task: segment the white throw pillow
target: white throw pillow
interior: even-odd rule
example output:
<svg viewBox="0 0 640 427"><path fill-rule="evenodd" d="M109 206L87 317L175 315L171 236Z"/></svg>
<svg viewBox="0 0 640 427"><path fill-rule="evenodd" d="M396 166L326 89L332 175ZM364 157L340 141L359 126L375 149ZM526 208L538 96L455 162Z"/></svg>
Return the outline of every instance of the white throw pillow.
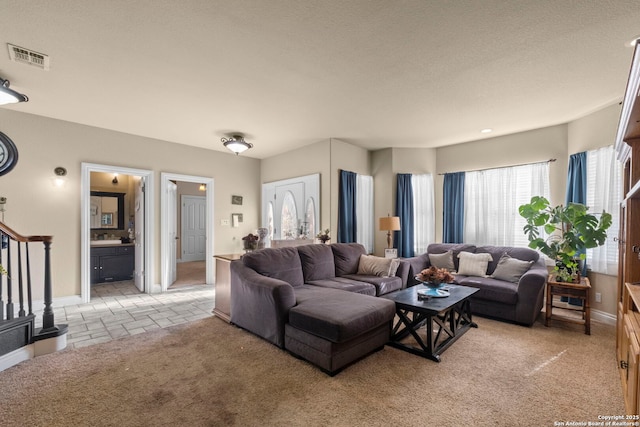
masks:
<svg viewBox="0 0 640 427"><path fill-rule="evenodd" d="M497 279L517 283L522 275L528 271L533 264L533 261L526 261L510 257L506 252L500 259L491 277Z"/></svg>
<svg viewBox="0 0 640 427"><path fill-rule="evenodd" d="M391 265L392 259L390 258L385 258L362 254L360 257L357 274L369 275L373 275L383 277L388 276Z"/></svg>
<svg viewBox="0 0 640 427"><path fill-rule="evenodd" d="M400 265L400 259L396 258L395 258L391 260L391 261L387 277L392 277L396 276L397 271Z"/></svg>
<svg viewBox="0 0 640 427"><path fill-rule="evenodd" d="M447 251L447 252L439 254L428 254L429 259L432 266L434 266L438 268L442 268L446 269L450 271L454 271L455 267L453 259L453 254L452 250Z"/></svg>
<svg viewBox="0 0 640 427"><path fill-rule="evenodd" d="M493 260L492 256L487 253L472 253L463 251L458 254L459 262L458 274L463 275L484 277L486 274L489 262Z"/></svg>

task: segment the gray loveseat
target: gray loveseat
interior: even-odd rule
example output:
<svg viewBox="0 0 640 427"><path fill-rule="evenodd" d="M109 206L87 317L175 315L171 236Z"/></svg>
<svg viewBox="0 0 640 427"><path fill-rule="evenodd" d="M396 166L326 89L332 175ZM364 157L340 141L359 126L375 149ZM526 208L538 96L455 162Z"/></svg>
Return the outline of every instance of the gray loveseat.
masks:
<svg viewBox="0 0 640 427"><path fill-rule="evenodd" d="M254 251L231 263L231 322L316 365L332 376L352 362L384 346L389 339L395 311L395 303L378 296L406 287L409 270L408 262L398 261L397 271L391 276L359 273L361 255L366 255L363 245L338 243L329 245L316 244Z"/></svg>
<svg viewBox="0 0 640 427"><path fill-rule="evenodd" d="M471 297L471 308L473 313L488 317L496 318L530 326L536 321L544 302L544 290L548 274L548 270L543 260L536 251L526 248L495 246L478 246L467 244L432 244L428 246L427 253L411 258L404 259L410 264L409 279L409 286L418 284L414 277L422 270L432 265L432 258L438 260L438 267L443 267L442 263L446 263L446 254L450 253L454 271L459 272L460 264L459 253L464 252L486 256L491 258L487 265L486 274L474 275L454 274L457 284L481 289ZM516 270L520 267L527 271L520 276ZM501 268L495 278L497 267L503 257ZM508 268L513 265L517 267Z"/></svg>

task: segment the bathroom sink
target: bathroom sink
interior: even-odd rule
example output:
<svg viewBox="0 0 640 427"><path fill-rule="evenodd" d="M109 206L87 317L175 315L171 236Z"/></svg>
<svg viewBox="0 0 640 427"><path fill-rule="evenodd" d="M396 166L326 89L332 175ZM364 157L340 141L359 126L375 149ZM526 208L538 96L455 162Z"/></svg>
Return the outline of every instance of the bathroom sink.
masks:
<svg viewBox="0 0 640 427"><path fill-rule="evenodd" d="M122 243L120 239L116 240L93 240L90 242L91 246L113 245L119 245Z"/></svg>

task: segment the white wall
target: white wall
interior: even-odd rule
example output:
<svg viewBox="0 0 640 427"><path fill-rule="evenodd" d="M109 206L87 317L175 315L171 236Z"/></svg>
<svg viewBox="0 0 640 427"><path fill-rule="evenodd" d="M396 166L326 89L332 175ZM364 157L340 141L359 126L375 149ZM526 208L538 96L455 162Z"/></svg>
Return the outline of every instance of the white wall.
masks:
<svg viewBox="0 0 640 427"><path fill-rule="evenodd" d="M0 195L8 198L4 222L19 233L27 235L53 235L52 256L53 297L80 295L80 168L82 162L121 166L154 171L156 195L154 236L156 247L151 249L157 270L153 272L152 283L160 284L160 172L165 172L212 177L215 181L215 206L214 253L234 253L241 250L241 237L258 227L260 195L260 161L256 159L126 134L18 112L0 108L0 130L11 138L19 149L19 160L14 170L0 178ZM234 209L231 204L231 194L244 195L244 222L241 228L233 228L220 225L220 218L229 219ZM68 170L66 187L60 189L52 187L53 169L59 165Z"/></svg>

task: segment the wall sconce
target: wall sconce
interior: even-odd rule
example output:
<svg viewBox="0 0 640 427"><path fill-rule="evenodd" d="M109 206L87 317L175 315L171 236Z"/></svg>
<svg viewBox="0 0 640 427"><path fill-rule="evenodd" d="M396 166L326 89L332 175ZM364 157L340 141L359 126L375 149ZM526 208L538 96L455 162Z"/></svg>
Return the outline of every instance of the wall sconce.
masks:
<svg viewBox="0 0 640 427"><path fill-rule="evenodd" d="M0 78L0 105L4 105L13 103L24 102L28 102L28 97L13 90L9 88L10 82L7 80Z"/></svg>
<svg viewBox="0 0 640 427"><path fill-rule="evenodd" d="M392 238L391 231L396 231L400 230L400 218L396 216L392 217L388 216L386 217L381 217L379 220L379 231L387 231L387 241L388 249L392 249Z"/></svg>
<svg viewBox="0 0 640 427"><path fill-rule="evenodd" d="M202 183L201 185L200 183L199 190L200 191L206 191L206 184Z"/></svg>
<svg viewBox="0 0 640 427"><path fill-rule="evenodd" d="M55 187L64 187L66 183L66 179L67 171L64 167L56 167L54 170L55 178L53 179L53 183Z"/></svg>
<svg viewBox="0 0 640 427"><path fill-rule="evenodd" d="M229 138L220 138L224 146L233 152L237 155L253 147L253 144L249 143L245 141L243 135L233 135Z"/></svg>
<svg viewBox="0 0 640 427"><path fill-rule="evenodd" d="M116 173L114 173L114 177L112 181L113 184L118 184L118 174Z"/></svg>

